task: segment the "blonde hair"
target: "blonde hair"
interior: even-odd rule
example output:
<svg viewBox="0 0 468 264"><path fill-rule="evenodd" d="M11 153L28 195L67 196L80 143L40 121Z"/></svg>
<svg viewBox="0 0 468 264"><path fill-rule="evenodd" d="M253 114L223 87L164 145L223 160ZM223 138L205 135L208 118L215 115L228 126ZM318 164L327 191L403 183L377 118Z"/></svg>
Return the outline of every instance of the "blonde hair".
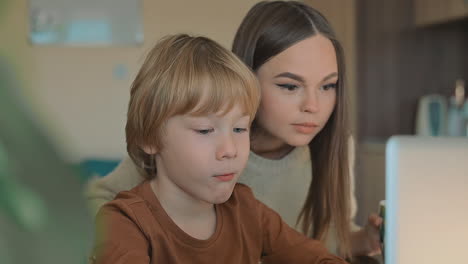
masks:
<svg viewBox="0 0 468 264"><path fill-rule="evenodd" d="M184 114L200 115L219 112L226 113L239 103L244 112L253 120L260 101L260 91L257 79L247 66L231 52L212 40L204 37L194 37L184 34L178 34L165 37L157 43L147 56L131 87L131 94L128 108L126 130L127 151L137 167L149 179L156 176L156 168L153 155L148 154L143 151L143 147L149 147L159 150L163 148L162 138L165 122L172 116Z"/></svg>

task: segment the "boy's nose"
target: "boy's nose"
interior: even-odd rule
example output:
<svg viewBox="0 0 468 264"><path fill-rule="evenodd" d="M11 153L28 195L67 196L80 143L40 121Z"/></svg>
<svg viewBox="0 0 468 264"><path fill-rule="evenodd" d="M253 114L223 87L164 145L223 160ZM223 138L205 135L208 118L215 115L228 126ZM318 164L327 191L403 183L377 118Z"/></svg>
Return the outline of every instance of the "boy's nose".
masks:
<svg viewBox="0 0 468 264"><path fill-rule="evenodd" d="M225 135L220 139L219 144L217 148L216 157L218 160L229 159L235 158L237 155L237 147L232 135Z"/></svg>

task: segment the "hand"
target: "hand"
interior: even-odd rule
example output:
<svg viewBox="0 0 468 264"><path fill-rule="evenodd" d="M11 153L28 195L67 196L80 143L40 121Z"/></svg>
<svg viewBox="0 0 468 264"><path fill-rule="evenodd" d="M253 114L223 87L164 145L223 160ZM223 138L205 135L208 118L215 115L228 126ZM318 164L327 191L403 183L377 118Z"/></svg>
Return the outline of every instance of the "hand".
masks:
<svg viewBox="0 0 468 264"><path fill-rule="evenodd" d="M357 256L364 255L371 256L381 254L380 245L380 238L379 229L383 222L383 219L376 214L371 214L368 219L368 221L364 228L358 231L353 233L351 238L352 240L352 255Z"/></svg>
<svg viewBox="0 0 468 264"><path fill-rule="evenodd" d="M367 255L371 256L374 255L381 254L380 241L380 233L379 231L381 226L383 222L383 219L376 214L371 214L368 219L368 221L365 227L364 228L367 238L368 251Z"/></svg>

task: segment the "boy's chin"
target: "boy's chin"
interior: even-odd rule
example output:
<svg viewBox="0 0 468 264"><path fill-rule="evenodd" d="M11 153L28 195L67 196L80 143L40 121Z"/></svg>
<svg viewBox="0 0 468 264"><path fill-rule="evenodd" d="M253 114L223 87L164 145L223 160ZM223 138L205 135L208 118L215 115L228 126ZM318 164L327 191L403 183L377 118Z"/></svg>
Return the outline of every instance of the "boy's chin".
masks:
<svg viewBox="0 0 468 264"><path fill-rule="evenodd" d="M230 194L228 197L227 195L227 198L217 200L214 204L221 204L227 202L231 196Z"/></svg>
<svg viewBox="0 0 468 264"><path fill-rule="evenodd" d="M231 190L227 190L219 193L214 197L212 199L212 203L215 204L220 204L224 203L229 200L229 199L232 195L233 191L233 188L229 189Z"/></svg>

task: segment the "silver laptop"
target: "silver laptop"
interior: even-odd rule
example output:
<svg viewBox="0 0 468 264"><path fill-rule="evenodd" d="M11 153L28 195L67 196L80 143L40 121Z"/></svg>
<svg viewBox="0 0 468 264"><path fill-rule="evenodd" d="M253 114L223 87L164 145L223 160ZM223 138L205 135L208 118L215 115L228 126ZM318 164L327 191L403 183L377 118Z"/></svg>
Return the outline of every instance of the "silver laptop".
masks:
<svg viewBox="0 0 468 264"><path fill-rule="evenodd" d="M386 199L385 222L385 264L430 264L453 263L468 263L468 138L448 138L426 137L397 136L392 138L387 142L386 151Z"/></svg>

